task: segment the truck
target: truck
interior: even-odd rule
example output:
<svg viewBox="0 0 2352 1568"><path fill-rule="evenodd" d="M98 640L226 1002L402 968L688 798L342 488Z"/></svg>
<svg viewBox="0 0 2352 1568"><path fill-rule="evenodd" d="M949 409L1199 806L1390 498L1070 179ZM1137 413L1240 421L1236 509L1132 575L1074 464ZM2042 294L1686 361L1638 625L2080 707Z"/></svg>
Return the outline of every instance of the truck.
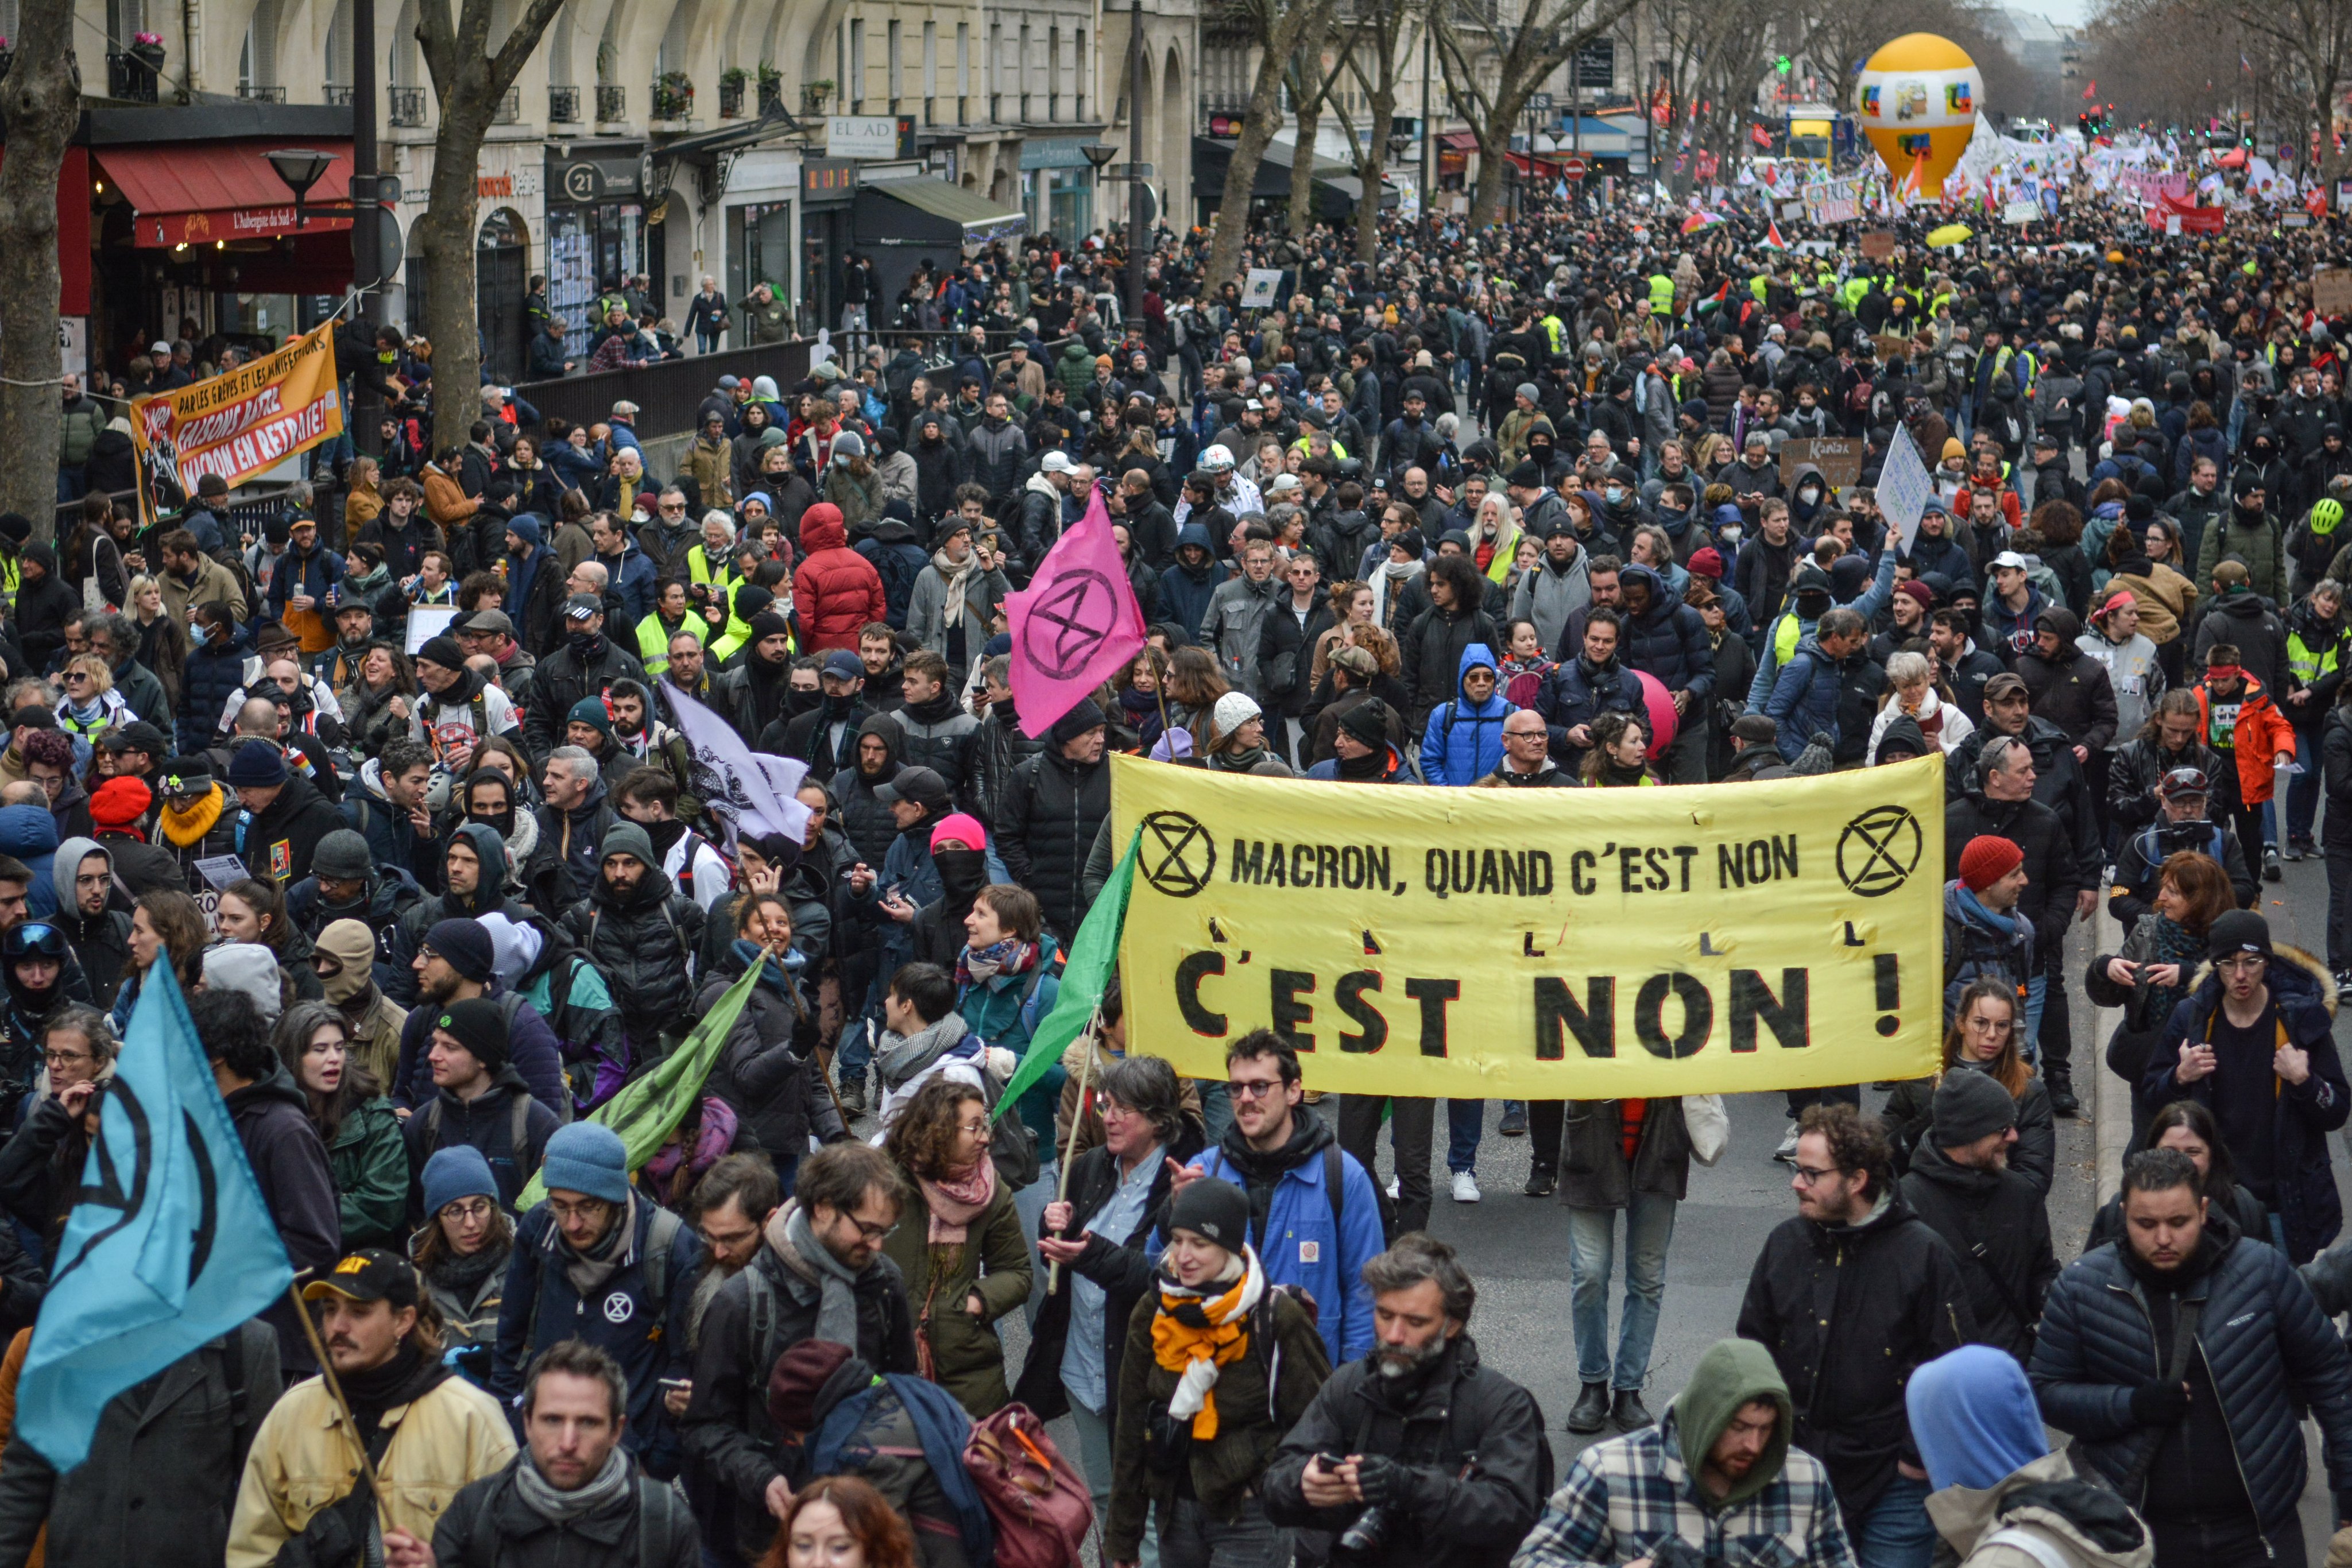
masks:
<svg viewBox="0 0 2352 1568"><path fill-rule="evenodd" d="M1851 141L1851 132L1841 131L1842 112L1832 105L1817 102L1787 104L1784 112L1783 158L1828 170L1840 142Z"/></svg>

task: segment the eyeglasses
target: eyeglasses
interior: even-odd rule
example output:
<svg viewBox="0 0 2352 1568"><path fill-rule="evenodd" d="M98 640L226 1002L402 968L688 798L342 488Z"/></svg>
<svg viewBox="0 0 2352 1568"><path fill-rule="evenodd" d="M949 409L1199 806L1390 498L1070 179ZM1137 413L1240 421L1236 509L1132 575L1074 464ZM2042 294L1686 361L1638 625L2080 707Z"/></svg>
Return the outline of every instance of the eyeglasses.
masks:
<svg viewBox="0 0 2352 1568"><path fill-rule="evenodd" d="M1793 1167L1794 1176L1798 1185L1809 1187L1825 1181L1840 1174L1836 1168L1815 1168L1798 1165Z"/></svg>
<svg viewBox="0 0 2352 1568"><path fill-rule="evenodd" d="M2249 955L2227 958L2218 962L2216 967L2223 972L2243 974L2262 972L2265 967L2268 960L2262 956Z"/></svg>
<svg viewBox="0 0 2352 1568"><path fill-rule="evenodd" d="M865 1221L856 1218L854 1214L845 1214L840 1217L855 1227L861 1239L871 1242L878 1242L887 1238L895 1226L895 1222L887 1224L879 1224Z"/></svg>
<svg viewBox="0 0 2352 1568"><path fill-rule="evenodd" d="M682 514L687 509L683 504L671 504L664 503L659 505L659 510L666 514Z"/></svg>
<svg viewBox="0 0 2352 1568"><path fill-rule="evenodd" d="M1279 1079L1269 1081L1228 1081L1227 1087L1230 1097L1236 1100L1255 1100L1263 1098L1274 1092L1282 1086Z"/></svg>
<svg viewBox="0 0 2352 1568"><path fill-rule="evenodd" d="M576 1202L551 1197L546 1200L546 1206L559 1221L595 1218L611 1212L614 1206L605 1200L587 1199Z"/></svg>
<svg viewBox="0 0 2352 1568"><path fill-rule="evenodd" d="M43 1051L42 1058L45 1064L53 1071L79 1063L88 1062L93 1060L91 1053L85 1051Z"/></svg>
<svg viewBox="0 0 2352 1568"><path fill-rule="evenodd" d="M963 1133L975 1135L985 1135L990 1128L990 1122L985 1118L981 1118L958 1124L958 1130Z"/></svg>

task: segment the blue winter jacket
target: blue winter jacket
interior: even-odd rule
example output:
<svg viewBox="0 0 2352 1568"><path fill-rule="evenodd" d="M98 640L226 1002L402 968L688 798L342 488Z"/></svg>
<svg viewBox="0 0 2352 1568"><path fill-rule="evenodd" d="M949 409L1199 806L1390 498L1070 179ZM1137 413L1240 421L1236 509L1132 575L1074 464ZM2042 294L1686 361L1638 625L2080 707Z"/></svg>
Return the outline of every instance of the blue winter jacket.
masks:
<svg viewBox="0 0 2352 1568"><path fill-rule="evenodd" d="M2207 1228L2228 1243L2221 1258L2182 1293L2203 1303L2195 1337L2219 1399L2240 1473L2264 1532L2298 1529L2297 1510L2307 1475L2299 1404L2308 1404L2322 1430L2331 1488L2340 1498L2352 1491L2352 1361L2312 1294L2284 1255L2264 1242L2238 1238L2218 1212ZM2118 1254L2126 1243L2103 1244L2063 1271L2048 1294L2030 1372L2044 1420L2076 1438L2074 1453L2112 1482L2121 1483L2156 1434L2135 1422L2129 1410L2133 1392L2155 1377L2160 1363L2143 1287Z"/></svg>
<svg viewBox="0 0 2352 1568"><path fill-rule="evenodd" d="M1714 684L1714 654L1705 622L1698 612L1683 603L1664 577L1648 566L1634 563L1622 569L1622 580L1646 584L1650 605L1641 615L1627 617L1618 658L1624 664L1656 678L1670 691L1689 690L1696 712L1711 694Z"/></svg>
<svg viewBox="0 0 2352 1568"><path fill-rule="evenodd" d="M60 841L55 820L48 810L28 804L0 808L0 852L24 863L32 873L27 893L27 912L34 917L48 917L58 914L58 900L52 876L52 859Z"/></svg>
<svg viewBox="0 0 2352 1568"><path fill-rule="evenodd" d="M341 556L320 544L307 555L298 555L290 547L275 568L266 598L270 614L282 621L289 596L305 593L319 601L314 612L331 627L335 612L326 604L329 592L342 578L344 570Z"/></svg>
<svg viewBox="0 0 2352 1568"><path fill-rule="evenodd" d="M523 1391L523 1375L534 1354L564 1339L577 1338L604 1350L620 1364L630 1390L624 1445L657 1476L676 1475L679 1445L658 1381L689 1375L688 1312L703 1255L703 1243L692 1224L678 1223L663 1257L652 1256L650 1243L656 1205L633 1188L634 1230L620 1266L583 1299L566 1272L567 1253L546 1201L531 1208L518 1223L499 1320L490 1392L508 1404Z"/></svg>
<svg viewBox="0 0 2352 1568"><path fill-rule="evenodd" d="M1420 760L1425 782L1432 785L1472 785L1496 768L1503 757L1502 726L1512 708L1496 685L1483 703L1472 703L1463 687L1468 674L1477 668L1498 674L1496 657L1486 644L1475 642L1466 646L1459 661L1456 697L1432 709L1423 742Z"/></svg>
<svg viewBox="0 0 2352 1568"><path fill-rule="evenodd" d="M1331 1134L1318 1123L1313 1124L1305 1155L1276 1179L1264 1228L1254 1238L1267 1282L1296 1285L1313 1296L1318 1307L1318 1324L1334 1367L1369 1354L1373 1343L1372 1293L1361 1278L1364 1264L1385 1249L1377 1194L1370 1178L1351 1155L1339 1153L1343 1186L1337 1221L1326 1184L1327 1162L1323 1145L1332 1143ZM1191 1167L1247 1189L1247 1177L1221 1144L1194 1159ZM1156 1258L1167 1241L1164 1233L1156 1229L1146 1253ZM1304 1126L1315 1113L1302 1103L1292 1113Z"/></svg>
<svg viewBox="0 0 2352 1568"><path fill-rule="evenodd" d="M202 751L212 743L229 697L246 685L245 663L252 652L249 629L238 624L224 645L205 643L192 646L184 662L175 727L178 747L184 755Z"/></svg>
<svg viewBox="0 0 2352 1568"><path fill-rule="evenodd" d="M1825 655L1814 634L1808 632L1776 680L1763 711L1778 724L1777 746L1786 760L1796 761L1816 733L1826 735L1833 747L1839 737L1838 707L1841 686L1837 662Z"/></svg>

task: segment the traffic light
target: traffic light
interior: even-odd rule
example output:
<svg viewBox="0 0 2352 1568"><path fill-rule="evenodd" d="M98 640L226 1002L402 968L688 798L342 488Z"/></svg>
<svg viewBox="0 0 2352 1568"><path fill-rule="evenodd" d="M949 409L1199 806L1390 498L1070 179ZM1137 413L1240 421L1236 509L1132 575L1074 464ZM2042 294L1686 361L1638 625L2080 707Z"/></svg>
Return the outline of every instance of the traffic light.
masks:
<svg viewBox="0 0 2352 1568"><path fill-rule="evenodd" d="M1792 70L1791 57L1784 54L1778 57L1774 65L1778 74L1785 78L1790 75Z"/></svg>
<svg viewBox="0 0 2352 1568"><path fill-rule="evenodd" d="M2096 120L2093 114L2085 112L2078 115L2078 124L2082 136L2087 141L2095 134Z"/></svg>

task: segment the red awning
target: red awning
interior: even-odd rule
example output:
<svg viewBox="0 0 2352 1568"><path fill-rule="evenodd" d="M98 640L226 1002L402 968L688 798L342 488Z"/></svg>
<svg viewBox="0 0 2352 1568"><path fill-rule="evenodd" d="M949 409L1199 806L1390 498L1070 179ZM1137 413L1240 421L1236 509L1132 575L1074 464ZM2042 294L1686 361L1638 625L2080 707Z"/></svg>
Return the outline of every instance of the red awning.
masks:
<svg viewBox="0 0 2352 1568"><path fill-rule="evenodd" d="M293 199L265 154L279 149L308 147L332 155L327 171L306 195L306 203L346 200L352 170L351 145L347 139L299 142L270 137L158 145L109 147L94 150L100 164L135 210L134 245L144 247L273 237L298 232ZM350 228L349 213L305 213L304 234Z"/></svg>
<svg viewBox="0 0 2352 1568"><path fill-rule="evenodd" d="M1440 134L1438 141L1440 146L1450 151L1464 152L1476 152L1478 144L1475 134L1467 131L1450 131Z"/></svg>

